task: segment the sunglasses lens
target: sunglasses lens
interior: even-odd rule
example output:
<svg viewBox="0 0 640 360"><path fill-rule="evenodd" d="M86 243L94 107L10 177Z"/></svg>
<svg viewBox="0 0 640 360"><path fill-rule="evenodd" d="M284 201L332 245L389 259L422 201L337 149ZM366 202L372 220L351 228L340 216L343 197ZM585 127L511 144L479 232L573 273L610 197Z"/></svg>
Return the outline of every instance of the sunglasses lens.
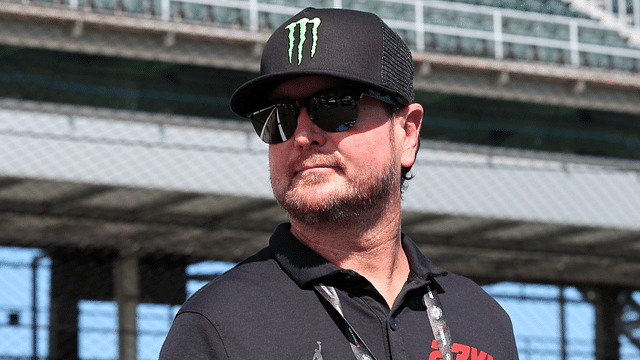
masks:
<svg viewBox="0 0 640 360"><path fill-rule="evenodd" d="M327 96L323 96L313 99L309 105L310 114L315 124L324 131L331 132L341 132L346 131L353 127L358 117L358 99L351 95L331 95Z"/></svg>
<svg viewBox="0 0 640 360"><path fill-rule="evenodd" d="M327 132L341 132L349 130L355 125L359 110L359 97L350 93L342 93L338 92L314 97L308 100L307 109L309 116L320 129ZM249 116L256 132L263 141L269 144L277 144L286 141L293 136L297 126L297 120L300 113L300 101L288 103L280 103L255 112Z"/></svg>
<svg viewBox="0 0 640 360"><path fill-rule="evenodd" d="M269 144L276 144L281 143L289 139L295 132L299 111L293 104L277 104L264 109L257 111L250 115L253 126L260 139Z"/></svg>

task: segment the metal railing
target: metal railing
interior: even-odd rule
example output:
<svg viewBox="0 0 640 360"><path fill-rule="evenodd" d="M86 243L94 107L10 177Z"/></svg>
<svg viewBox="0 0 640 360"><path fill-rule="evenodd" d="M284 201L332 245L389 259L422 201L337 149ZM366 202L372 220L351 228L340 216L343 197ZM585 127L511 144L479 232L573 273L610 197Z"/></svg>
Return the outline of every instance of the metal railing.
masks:
<svg viewBox="0 0 640 360"><path fill-rule="evenodd" d="M346 8L371 11L379 14L389 25L400 33L416 52L433 51L475 56L491 57L498 59L510 58L557 63L574 67L585 66L635 72L639 69L640 49L630 44L630 31L621 32L619 26L588 18L587 14L580 15L570 10L568 5L557 2L555 7L564 7L563 11L546 11L565 14L561 15L447 1L427 0L381 0L369 1L327 0L297 1L219 0L67 0L58 5L81 11L89 9L96 11L113 11L123 15L144 15L165 21L183 21L210 22L218 26L233 26L255 31L269 31L306 6ZM637 22L632 29L634 33L640 34ZM630 18L634 19L639 16L635 9Z"/></svg>
<svg viewBox="0 0 640 360"><path fill-rule="evenodd" d="M601 1L597 0L563 0L570 4L574 7L587 14L591 17L609 25L617 27L620 33L629 38L629 41L637 46L640 46L640 0L605 0Z"/></svg>

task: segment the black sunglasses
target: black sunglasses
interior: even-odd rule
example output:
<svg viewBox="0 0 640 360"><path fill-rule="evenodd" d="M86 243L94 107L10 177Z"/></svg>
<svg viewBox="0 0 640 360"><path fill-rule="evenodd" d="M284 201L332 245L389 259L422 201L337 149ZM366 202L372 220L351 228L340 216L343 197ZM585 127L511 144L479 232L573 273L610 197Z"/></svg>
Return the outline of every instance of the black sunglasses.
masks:
<svg viewBox="0 0 640 360"><path fill-rule="evenodd" d="M297 122L301 108L305 107L310 118L321 130L328 132L341 132L346 131L353 127L358 117L360 101L364 95L395 106L399 104L389 95L383 95L371 90L362 91L344 90L332 90L313 95L302 99L279 101L275 104L261 110L256 111L248 115L258 136L267 144L276 144L284 142L293 136L297 126Z"/></svg>

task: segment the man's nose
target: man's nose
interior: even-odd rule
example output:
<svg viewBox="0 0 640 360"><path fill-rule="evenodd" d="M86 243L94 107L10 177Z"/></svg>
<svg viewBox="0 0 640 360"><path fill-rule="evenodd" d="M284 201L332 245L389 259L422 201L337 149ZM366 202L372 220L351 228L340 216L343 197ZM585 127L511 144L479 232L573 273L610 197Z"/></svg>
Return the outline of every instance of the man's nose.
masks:
<svg viewBox="0 0 640 360"><path fill-rule="evenodd" d="M300 113L297 120L297 126L293 136L293 141L295 142L296 146L302 149L306 149L315 146L323 146L326 142L326 137L327 133L316 125L310 117L305 107L300 109Z"/></svg>

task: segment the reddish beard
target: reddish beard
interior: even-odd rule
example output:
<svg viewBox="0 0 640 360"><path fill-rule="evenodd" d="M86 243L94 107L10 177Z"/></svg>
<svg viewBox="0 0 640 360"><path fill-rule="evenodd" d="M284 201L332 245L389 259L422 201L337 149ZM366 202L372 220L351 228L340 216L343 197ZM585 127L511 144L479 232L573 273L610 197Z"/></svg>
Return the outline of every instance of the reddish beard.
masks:
<svg viewBox="0 0 640 360"><path fill-rule="evenodd" d="M272 183L274 194L278 202L287 212L291 218L301 222L313 225L324 223L331 224L345 224L358 219L366 212L371 210L386 199L390 197L393 190L399 182L400 178L399 170L394 166L394 158L377 174L373 174L369 177L355 178L349 178L344 170L344 165L337 160L327 158L322 161L312 157L307 163L317 162L333 167L339 175L347 178L342 190L335 193L328 194L320 201L310 201L302 196L301 187L322 187L332 175L322 174L306 174L302 177L297 177L298 173L292 167L287 173L287 183L285 187L276 186Z"/></svg>

